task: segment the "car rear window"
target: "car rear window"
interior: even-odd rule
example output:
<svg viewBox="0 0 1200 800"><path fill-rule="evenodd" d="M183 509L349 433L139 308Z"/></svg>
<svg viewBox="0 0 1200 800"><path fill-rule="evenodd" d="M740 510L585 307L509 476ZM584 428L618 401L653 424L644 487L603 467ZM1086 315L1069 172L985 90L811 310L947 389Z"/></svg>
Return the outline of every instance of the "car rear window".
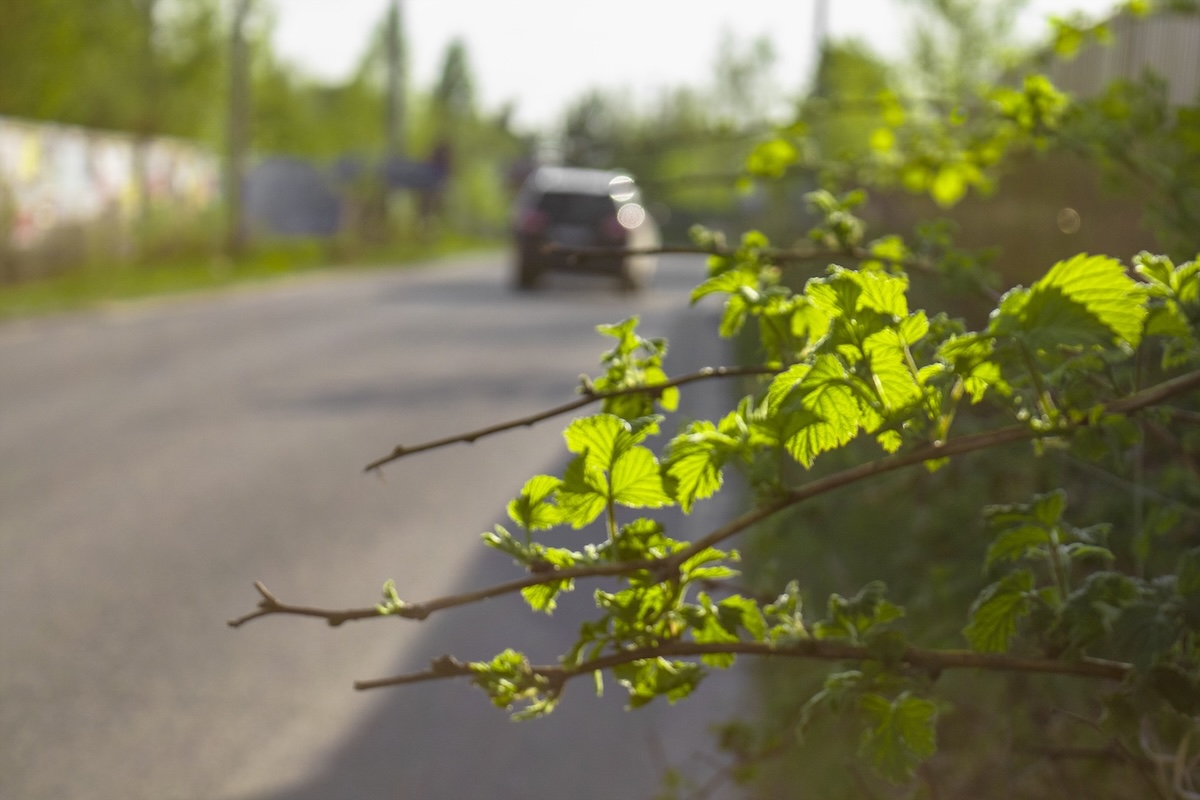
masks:
<svg viewBox="0 0 1200 800"><path fill-rule="evenodd" d="M538 202L538 209L546 213L552 222L559 224L593 224L614 212L614 205L610 197L585 194L550 192L543 195Z"/></svg>

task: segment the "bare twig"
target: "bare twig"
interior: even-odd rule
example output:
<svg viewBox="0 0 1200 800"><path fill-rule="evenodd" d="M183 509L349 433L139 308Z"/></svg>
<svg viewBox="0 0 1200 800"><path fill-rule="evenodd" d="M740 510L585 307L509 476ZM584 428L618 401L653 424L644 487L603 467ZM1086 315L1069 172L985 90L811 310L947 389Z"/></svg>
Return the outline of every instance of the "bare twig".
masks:
<svg viewBox="0 0 1200 800"><path fill-rule="evenodd" d="M625 650L586 661L572 667L557 665L534 666L530 668L534 675L549 679L551 685L559 685L575 677L653 658L679 658L718 654L801 658L809 660L840 661L863 661L873 658L868 648L842 641L807 639L784 645L747 641L702 643L678 641L665 642L655 646ZM962 650L932 650L910 647L899 657L902 662L931 673L952 669L976 669L991 671L1054 674L1115 681L1123 680L1133 669L1130 664L1086 657L1075 661L1030 658ZM362 690L474 675L476 668L448 655L435 660L429 669L386 678L355 682L355 688Z"/></svg>
<svg viewBox="0 0 1200 800"><path fill-rule="evenodd" d="M254 584L263 597L256 611L228 621L228 626L236 628L254 619L273 614L284 614L324 618L331 627L337 627L346 622L388 616L421 621L434 612L514 593L526 588L542 584L580 578L624 575L640 570L663 572L667 567L667 558L651 560L616 562L578 567L554 569L534 572L527 576L476 590L440 597L426 602L404 603L397 608L385 610L378 606L339 610L314 608L283 603L277 599L260 583Z"/></svg>
<svg viewBox="0 0 1200 800"><path fill-rule="evenodd" d="M283 603L261 582L255 582L255 587L261 596L257 610L227 622L228 626L236 628L254 619L274 614L283 614L314 617L325 619L329 625L335 627L349 621L379 616L380 612L375 608L332 610Z"/></svg>
<svg viewBox="0 0 1200 800"><path fill-rule="evenodd" d="M601 392L583 387L581 398L537 413L464 433L446 437L411 446L397 445L391 453L368 464L363 471L370 472L402 457L458 443L472 443L481 438L521 427L529 427L541 421L562 415L607 398L637 394L658 394L665 390L706 379L768 374L776 374L780 370L770 367L736 367L723 366L707 368L660 383Z"/></svg>

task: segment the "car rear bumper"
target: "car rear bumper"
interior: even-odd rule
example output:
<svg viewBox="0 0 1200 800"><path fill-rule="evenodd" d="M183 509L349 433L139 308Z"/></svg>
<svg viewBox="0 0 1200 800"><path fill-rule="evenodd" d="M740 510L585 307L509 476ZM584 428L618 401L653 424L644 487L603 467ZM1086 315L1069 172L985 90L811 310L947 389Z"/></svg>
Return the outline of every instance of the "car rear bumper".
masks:
<svg viewBox="0 0 1200 800"><path fill-rule="evenodd" d="M620 274L624 268L625 256L603 255L592 255L584 252L576 253L565 249L561 249L545 239L537 238L519 237L517 241L518 254L523 262L536 265L539 271L614 274Z"/></svg>

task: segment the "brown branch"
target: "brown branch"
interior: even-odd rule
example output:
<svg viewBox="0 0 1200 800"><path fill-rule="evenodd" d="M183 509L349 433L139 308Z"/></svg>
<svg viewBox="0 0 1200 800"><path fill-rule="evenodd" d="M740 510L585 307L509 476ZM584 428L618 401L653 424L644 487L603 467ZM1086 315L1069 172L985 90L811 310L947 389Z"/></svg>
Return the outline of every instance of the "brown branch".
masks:
<svg viewBox="0 0 1200 800"><path fill-rule="evenodd" d="M617 576L643 570L654 572L666 578L676 573L685 561L700 552L738 534L776 513L806 500L875 476L923 463L928 460L952 457L1012 443L1055 434L1034 431L1025 426L1017 425L922 446L910 451L852 467L810 482L734 519L672 555L657 559L599 564L534 572L528 576L476 590L419 603L405 604L387 615L375 607L343 610L324 610L281 603L260 584L255 584L263 598L256 611L228 623L234 628L259 617L280 613L323 618L333 627L348 621L385 616L422 620L433 612L511 593L536 585L588 577ZM1107 410L1127 414L1139 411L1200 386L1200 370L1178 377L1109 404Z"/></svg>
<svg viewBox="0 0 1200 800"><path fill-rule="evenodd" d="M782 263L800 263L840 257L852 259L859 262L874 260L933 275L941 275L936 266L928 260L915 257L899 259L872 253L869 249L859 246L850 246L842 248L820 248L816 247L796 249L764 248L760 251L767 260ZM567 254L570 260L623 256L685 254L728 257L736 254L736 249L682 245L668 245L653 247L628 248L620 247L569 247L551 243L543 245L543 251L549 253L558 252ZM974 281L975 289L992 302L1000 300L1001 293L979 281Z"/></svg>
<svg viewBox="0 0 1200 800"><path fill-rule="evenodd" d="M575 666L547 665L530 667L533 675L548 679L551 685L558 686L573 678L648 659L661 657L676 658L720 654L794 658L829 661L863 661L873 659L868 647L840 641L807 639L786 645L747 641L723 643L667 642L654 646L625 650L585 661ZM1131 664L1091 658L1068 661L959 650L933 650L910 647L899 658L900 662L933 674L950 669L978 669L988 671L1052 674L1116 681L1125 679L1133 669ZM449 655L433 661L429 669L386 678L355 682L355 689L363 690L474 675L476 668Z"/></svg>
<svg viewBox="0 0 1200 800"><path fill-rule="evenodd" d="M481 438L521 427L529 427L541 421L565 414L595 402L609 398L634 394L657 394L667 389L706 379L778 373L779 369L768 367L734 367L720 366L707 368L660 383L601 392L586 387L582 389L583 397L541 412L467 432L442 438L411 446L397 445L391 453L368 464L363 471L370 472L402 457L458 443L472 443Z"/></svg>
<svg viewBox="0 0 1200 800"><path fill-rule="evenodd" d="M550 253L565 253L574 260L621 256L686 254L728 257L736 254L736 249L687 245L667 245L648 247L569 247L553 243L543 245L543 251ZM767 260L779 262L803 262L819 260L826 258L846 257L858 260L876 260L911 266L920 269L933 268L925 262L916 260L901 260L873 255L864 248L835 249L821 248L788 249L774 248L762 248L761 253Z"/></svg>
<svg viewBox="0 0 1200 800"><path fill-rule="evenodd" d="M666 572L667 559L616 562L533 572L527 576L475 590L444 596L425 602L403 603L398 607L386 611L378 606L349 609L323 609L282 603L259 581L254 585L263 597L256 611L228 621L228 626L236 628L254 619L273 614L285 614L323 618L333 628L346 622L381 617L395 617L420 621L437 611L470 604L517 592L522 589L547 583L587 577L617 576L640 570Z"/></svg>
<svg viewBox="0 0 1200 800"><path fill-rule="evenodd" d="M288 604L280 601L267 588L262 582L255 582L255 588L262 595L257 610L226 622L230 627L237 628L254 619L274 614L284 614L314 617L325 619L330 626L338 626L348 621L380 616L379 610L375 608L332 610Z"/></svg>

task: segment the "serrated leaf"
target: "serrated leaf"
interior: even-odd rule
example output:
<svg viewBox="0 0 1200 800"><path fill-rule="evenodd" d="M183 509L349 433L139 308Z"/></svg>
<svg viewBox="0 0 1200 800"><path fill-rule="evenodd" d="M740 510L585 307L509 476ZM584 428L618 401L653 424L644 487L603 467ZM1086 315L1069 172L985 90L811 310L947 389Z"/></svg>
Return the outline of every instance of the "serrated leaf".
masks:
<svg viewBox="0 0 1200 800"><path fill-rule="evenodd" d="M1046 528L1036 525L1022 525L1002 531L995 539L989 548L985 560L985 572L998 562L1019 560L1032 550L1049 546L1052 540L1049 532Z"/></svg>
<svg viewBox="0 0 1200 800"><path fill-rule="evenodd" d="M865 586L853 597L848 599L836 594L831 595L828 601L828 618L813 625L813 637L820 639L846 639L856 642L861 641L865 635L904 616L904 609L885 599L886 585L880 581L872 581Z"/></svg>
<svg viewBox="0 0 1200 800"><path fill-rule="evenodd" d="M738 623L748 632L755 641L763 641L766 634L766 622L758 603L751 599L737 594L724 599L717 604L719 609L735 612Z"/></svg>
<svg viewBox="0 0 1200 800"><path fill-rule="evenodd" d="M894 430L887 430L879 434L876 438L881 448L887 453L894 453L898 451L903 443L903 438L900 433Z"/></svg>
<svg viewBox="0 0 1200 800"><path fill-rule="evenodd" d="M1024 569L1008 575L984 589L970 608L969 623L963 631L972 649L981 652L1006 652L1015 634L1017 622L1029 613L1030 606L1028 594L1033 589L1033 575Z"/></svg>
<svg viewBox="0 0 1200 800"><path fill-rule="evenodd" d="M559 593L573 589L573 580L560 580L526 587L521 590L521 594L533 611L551 614L556 607L556 598Z"/></svg>
<svg viewBox="0 0 1200 800"><path fill-rule="evenodd" d="M938 710L935 703L904 692L892 702L875 693L864 694L859 701L859 706L870 718L870 726L863 735L862 750L878 773L895 784L910 780L917 766L937 752L936 729Z"/></svg>
<svg viewBox="0 0 1200 800"><path fill-rule="evenodd" d="M610 360L618 356L628 355L634 352L642 344L643 340L635 332L640 320L637 316L632 316L616 324L602 324L595 327L598 333L615 338L618 342L614 350L605 355L605 360Z"/></svg>
<svg viewBox="0 0 1200 800"><path fill-rule="evenodd" d="M1119 655L1132 663L1140 670L1146 670L1163 654L1169 651L1175 644L1182 632L1177 622L1163 606L1150 602L1132 603L1124 608L1113 627L1112 639Z"/></svg>
<svg viewBox="0 0 1200 800"><path fill-rule="evenodd" d="M609 414L598 414L573 420L564 432L564 437L569 450L585 458L589 464L605 469L609 469L619 451L630 444L627 438L623 441L621 435L628 433L628 425L622 418Z"/></svg>
<svg viewBox="0 0 1200 800"><path fill-rule="evenodd" d="M882 401L882 410L886 413L908 406L922 396L922 391L909 366L904 342L897 330L889 327L869 336L863 346L867 359L866 367L874 381L876 390Z"/></svg>
<svg viewBox="0 0 1200 800"><path fill-rule="evenodd" d="M1059 262L1028 290L1014 290L1005 295L989 329L997 334L1015 334L1037 350L1053 351L1061 347L1124 344L1134 347L1139 343L1146 314L1144 304L1145 288L1130 278L1122 264L1113 258L1080 254L1068 260Z"/></svg>
<svg viewBox="0 0 1200 800"><path fill-rule="evenodd" d="M1062 546L1062 553L1073 561L1081 561L1089 559L1097 559L1111 562L1115 560L1115 556L1111 550L1105 547L1077 542Z"/></svg>
<svg viewBox="0 0 1200 800"><path fill-rule="evenodd" d="M670 443L666 456L666 472L671 482L673 496L685 513L690 513L696 500L709 497L719 490L723 482L722 469L728 454L736 445L736 441L718 431L717 427L707 420L693 423Z"/></svg>
<svg viewBox="0 0 1200 800"><path fill-rule="evenodd" d="M633 447L621 454L616 460L612 468L611 481L612 501L628 507L651 507L656 508L672 504L672 499L665 491L658 461L649 449L642 447Z"/></svg>
<svg viewBox="0 0 1200 800"><path fill-rule="evenodd" d="M901 320L898 330L900 337L904 344L910 346L918 342L927 335L930 328L929 320L923 311L917 311Z"/></svg>
<svg viewBox="0 0 1200 800"><path fill-rule="evenodd" d="M907 296L908 280L902 275L896 275L872 271L846 272L863 289L859 299L858 308L867 309L897 319L907 318L908 314Z"/></svg>
<svg viewBox="0 0 1200 800"><path fill-rule="evenodd" d="M718 334L724 338L730 338L736 335L742 328L750 312L750 305L742 294L730 294L726 302L718 327Z"/></svg>
<svg viewBox="0 0 1200 800"><path fill-rule="evenodd" d="M749 271L737 269L728 271L707 279L694 288L691 293L690 300L693 305L704 297L716 293L734 294L744 287L757 287L759 283L757 276Z"/></svg>
<svg viewBox="0 0 1200 800"><path fill-rule="evenodd" d="M607 480L602 469L589 465L588 460L583 454L570 461L557 495L557 504L562 516L562 521L570 524L577 529L588 525L603 513L606 507L609 493Z"/></svg>
<svg viewBox="0 0 1200 800"><path fill-rule="evenodd" d="M561 511L551 503L562 483L561 479L546 475L537 475L527 481L520 495L508 504L507 513L512 520L527 530L532 531L551 528L563 522Z"/></svg>
<svg viewBox="0 0 1200 800"><path fill-rule="evenodd" d="M1066 492L1059 489L1043 494L1035 495L1031 507L1031 512L1036 519L1046 526L1055 526L1061 519L1062 514L1066 507Z"/></svg>
<svg viewBox="0 0 1200 800"><path fill-rule="evenodd" d="M809 468L818 454L841 447L855 437L859 428L861 409L855 391L849 385L849 377L841 363L834 356L824 355L819 357L789 398L784 410L795 407L798 412L792 415L795 425L784 442L785 449L802 465Z"/></svg>
<svg viewBox="0 0 1200 800"><path fill-rule="evenodd" d="M613 673L629 693L629 704L631 708L637 708L645 705L657 697L665 695L670 703L674 703L690 694L696 687L705 674L700 664L679 661L673 662L661 657L634 662L614 668Z"/></svg>

